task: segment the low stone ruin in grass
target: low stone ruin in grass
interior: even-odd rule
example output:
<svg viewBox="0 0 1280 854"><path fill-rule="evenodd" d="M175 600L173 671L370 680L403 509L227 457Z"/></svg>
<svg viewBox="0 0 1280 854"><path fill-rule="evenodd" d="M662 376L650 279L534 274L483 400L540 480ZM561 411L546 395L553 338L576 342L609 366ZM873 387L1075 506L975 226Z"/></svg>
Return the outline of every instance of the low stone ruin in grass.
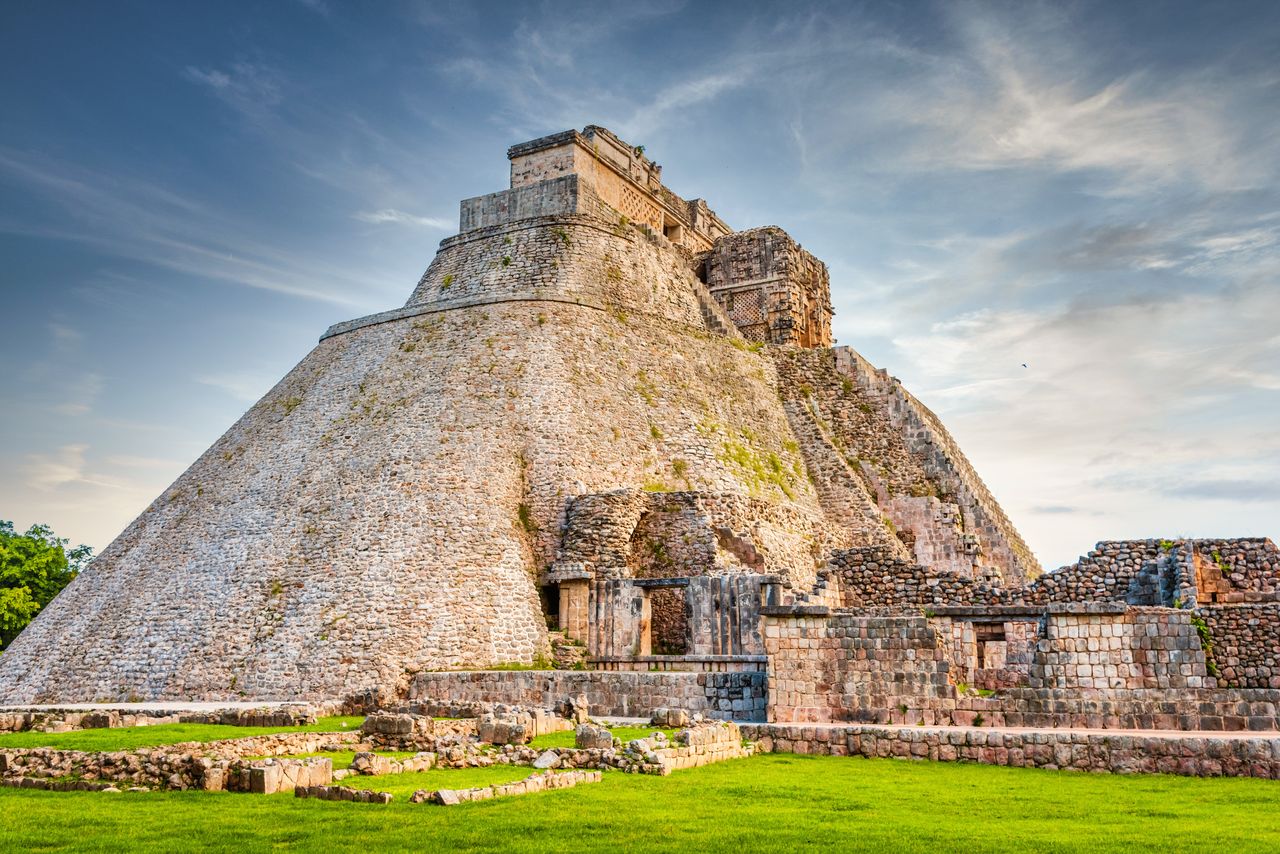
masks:
<svg viewBox="0 0 1280 854"><path fill-rule="evenodd" d="M559 773L551 771L542 771L515 782L490 786L456 790L447 789L435 790L416 790L410 798L410 803L429 803L448 806L466 802L533 793L542 791L569 788L582 784L601 782L603 775L601 771L572 771Z"/></svg>
<svg viewBox="0 0 1280 854"><path fill-rule="evenodd" d="M12 708L0 713L0 732L19 732L28 731L59 733L83 729L99 729L171 724L211 724L247 727L279 727L312 725L317 723L319 711L315 706L303 704L284 704L249 709L233 708L198 711L152 708L145 710L53 708Z"/></svg>
<svg viewBox="0 0 1280 854"><path fill-rule="evenodd" d="M680 710L661 709L654 715L655 726L684 726L671 737L661 731L624 743L605 727L589 722L585 700L576 697L553 710L501 705L485 706L474 719L441 719L413 711L375 712L367 716L359 731L328 733L291 732L112 752L29 748L0 749L0 785L45 789L119 791L118 785L133 789L228 791L267 794L295 791L302 797L384 803L388 800L346 794L353 789L332 784L353 777L505 765L533 767L538 772L523 781L487 787L422 794L420 800L453 803L595 782L603 770L662 775L675 770L751 755L754 747L743 742L740 728L733 722L707 722ZM528 744L537 736L575 730L574 747L537 750ZM307 755L346 751L356 751L349 767L335 770L329 757ZM378 751L414 751L412 756L397 759Z"/></svg>

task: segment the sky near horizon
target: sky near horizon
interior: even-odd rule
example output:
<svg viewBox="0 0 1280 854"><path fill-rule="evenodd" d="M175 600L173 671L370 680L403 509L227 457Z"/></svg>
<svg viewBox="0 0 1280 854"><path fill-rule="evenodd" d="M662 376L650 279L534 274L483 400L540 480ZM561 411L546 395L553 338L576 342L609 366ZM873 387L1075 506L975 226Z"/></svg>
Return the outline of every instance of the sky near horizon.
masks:
<svg viewBox="0 0 1280 854"><path fill-rule="evenodd" d="M3 322L0 338L0 519L50 523L59 534L101 549L309 350L328 324L402 305L442 239L456 232L458 200L506 188L508 145L571 127L604 124L663 165L664 183L686 198L703 197L734 228L779 224L830 266L837 338L896 376L945 422L1047 569L1068 563L1103 538L1280 535L1280 3L1119 3L409 2L39 3L10 0L0 8L0 239Z"/></svg>

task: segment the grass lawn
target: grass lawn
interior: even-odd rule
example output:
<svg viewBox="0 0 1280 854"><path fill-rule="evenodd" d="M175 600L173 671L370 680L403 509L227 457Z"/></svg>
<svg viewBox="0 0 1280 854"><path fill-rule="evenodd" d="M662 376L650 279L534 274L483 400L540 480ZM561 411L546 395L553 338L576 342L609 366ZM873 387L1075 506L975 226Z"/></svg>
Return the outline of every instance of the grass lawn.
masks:
<svg viewBox="0 0 1280 854"><path fill-rule="evenodd" d="M571 748L575 746L575 731L572 729L564 731L551 733L536 737L530 742L530 746L538 749L559 748ZM654 727L635 727L619 726L609 728L612 734L624 742L637 739L647 738L656 732L662 731L670 738L679 730Z"/></svg>
<svg viewBox="0 0 1280 854"><path fill-rule="evenodd" d="M807 850L1130 851L1192 846L1206 851L1280 851L1280 782L1256 780L1101 775L955 764L783 755L757 756L659 777L611 773L602 784L446 808L407 803L393 777L381 778L398 795L393 805L381 806L223 793L58 793L0 788L0 851L257 851L283 847L306 851L664 851L735 852ZM501 771L522 777L529 769L504 768L433 772L430 784L401 780L405 790L493 782Z"/></svg>
<svg viewBox="0 0 1280 854"><path fill-rule="evenodd" d="M434 769L429 771L375 776L349 776L337 784L351 788L390 792L398 799L406 799L415 791L421 789L461 789L495 785L524 779L537 771L531 767L523 766L495 765L486 767L459 769Z"/></svg>
<svg viewBox="0 0 1280 854"><path fill-rule="evenodd" d="M282 732L336 732L344 729L351 730L359 729L364 717L321 717L316 724L292 727L250 727L197 724L162 724L135 727L76 730L62 733L22 732L0 734L0 748L52 747L88 751L113 751L172 744L190 741L204 742Z"/></svg>

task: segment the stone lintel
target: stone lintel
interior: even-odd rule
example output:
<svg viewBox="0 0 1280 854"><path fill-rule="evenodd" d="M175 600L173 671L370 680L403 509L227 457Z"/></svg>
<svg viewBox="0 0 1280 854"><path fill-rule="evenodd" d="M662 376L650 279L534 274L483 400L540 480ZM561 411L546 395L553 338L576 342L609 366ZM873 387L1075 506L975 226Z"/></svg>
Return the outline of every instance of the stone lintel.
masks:
<svg viewBox="0 0 1280 854"><path fill-rule="evenodd" d="M831 609L827 606L807 605L803 606L795 605L782 605L778 606L765 606L760 609L760 614L764 616L790 617L807 616L827 617L831 615Z"/></svg>
<svg viewBox="0 0 1280 854"><path fill-rule="evenodd" d="M631 583L640 588L658 588L689 587L690 579L686 577L673 577L671 578L656 578L628 579Z"/></svg>

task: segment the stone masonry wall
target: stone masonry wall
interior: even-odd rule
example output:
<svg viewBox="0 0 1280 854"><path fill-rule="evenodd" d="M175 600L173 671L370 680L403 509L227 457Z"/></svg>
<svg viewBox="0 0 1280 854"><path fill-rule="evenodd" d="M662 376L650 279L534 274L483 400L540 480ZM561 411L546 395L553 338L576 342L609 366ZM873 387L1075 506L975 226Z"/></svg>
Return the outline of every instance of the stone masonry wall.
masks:
<svg viewBox="0 0 1280 854"><path fill-rule="evenodd" d="M590 186L573 174L558 178L465 200L460 203L460 232L465 233L479 229L518 221L550 216L582 214L613 223L618 217L598 196Z"/></svg>
<svg viewBox="0 0 1280 854"><path fill-rule="evenodd" d="M1189 776L1234 776L1280 779L1280 741L1269 737L1246 738L1206 738L1201 736L1105 735L1066 731L1015 732L974 729L945 730L922 727L843 726L817 727L798 725L759 724L743 726L744 736L755 739L758 752L789 752L807 754L969 762L1000 766L1116 773L1156 773Z"/></svg>
<svg viewBox="0 0 1280 854"><path fill-rule="evenodd" d="M1121 615L1079 614L1048 614L1044 637L1039 641L1036 655L1030 669L1029 686L1055 688L1168 689L1214 687L1207 670L1204 650L1188 611L1160 608L1129 608Z"/></svg>
<svg viewBox="0 0 1280 854"><path fill-rule="evenodd" d="M1101 542L1076 563L1042 575L1021 588L1011 589L977 582L965 576L920 565L893 552L870 546L836 551L829 558L828 569L840 577L845 607L863 607L926 604L951 605L1045 605L1053 603L1120 602L1137 605L1191 605L1196 599L1194 557L1204 577L1201 541L1150 540Z"/></svg>
<svg viewBox="0 0 1280 854"><path fill-rule="evenodd" d="M1203 604L1236 604L1280 601L1280 549L1268 538L1240 538L1236 539L1197 539L1193 541L1198 560L1197 567L1199 601Z"/></svg>
<svg viewBox="0 0 1280 854"><path fill-rule="evenodd" d="M1280 691L1248 688L1227 690L1214 687L1189 612L1152 608L1128 608L1116 613L1050 613L1046 618L1052 627L1037 641L1028 686L1002 686L994 697L958 693L957 684L972 675L956 664L954 633L960 619L898 615L770 615L765 620L765 645L769 655L769 720L780 722L838 722L848 720L916 725L1062 727L1254 731L1280 729Z"/></svg>
<svg viewBox="0 0 1280 854"><path fill-rule="evenodd" d="M764 227L734 233L717 239L705 257L706 285L745 338L761 342L802 347L829 347L832 342L830 323L832 314L829 279L826 265L807 252L779 227Z"/></svg>
<svg viewBox="0 0 1280 854"><path fill-rule="evenodd" d="M765 674L738 672L724 673L576 671L473 671L418 673L409 685L409 702L435 701L455 704L471 702L496 702L552 709L567 698L586 695L591 716L649 717L658 708L678 708L716 718L736 720L763 720L765 710Z"/></svg>
<svg viewBox="0 0 1280 854"><path fill-rule="evenodd" d="M766 620L764 641L769 660L769 720L774 721L813 721L876 720L883 712L904 703L917 707L953 693L947 651L924 617L869 617L840 614L831 617L781 616Z"/></svg>
<svg viewBox="0 0 1280 854"><path fill-rule="evenodd" d="M1222 605L1202 606L1195 611L1196 616L1202 619L1210 632L1212 641L1211 658L1219 672L1218 685L1240 688L1280 688L1280 604L1253 604L1249 605Z"/></svg>

